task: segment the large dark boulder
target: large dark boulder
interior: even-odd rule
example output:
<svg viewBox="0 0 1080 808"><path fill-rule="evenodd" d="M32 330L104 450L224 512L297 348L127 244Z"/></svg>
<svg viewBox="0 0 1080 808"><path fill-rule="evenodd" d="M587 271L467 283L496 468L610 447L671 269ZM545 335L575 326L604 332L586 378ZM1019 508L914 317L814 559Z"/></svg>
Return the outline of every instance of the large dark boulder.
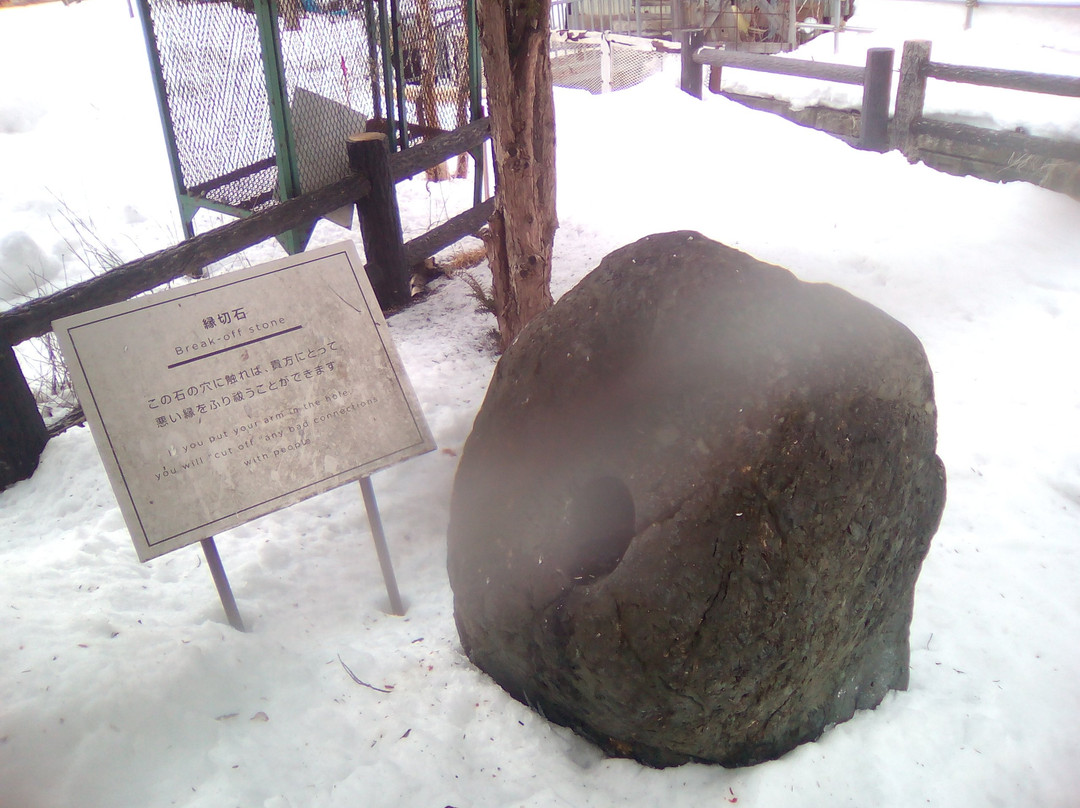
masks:
<svg viewBox="0 0 1080 808"><path fill-rule="evenodd" d="M774 758L907 685L913 589L945 502L944 468L935 453L936 419L931 370L917 337L882 311L831 285L803 283L787 272L692 232L654 235L613 253L551 310L528 327L502 358L461 458L452 500L448 563L460 638L469 657L511 694L608 750L657 766L699 759L737 766Z"/></svg>

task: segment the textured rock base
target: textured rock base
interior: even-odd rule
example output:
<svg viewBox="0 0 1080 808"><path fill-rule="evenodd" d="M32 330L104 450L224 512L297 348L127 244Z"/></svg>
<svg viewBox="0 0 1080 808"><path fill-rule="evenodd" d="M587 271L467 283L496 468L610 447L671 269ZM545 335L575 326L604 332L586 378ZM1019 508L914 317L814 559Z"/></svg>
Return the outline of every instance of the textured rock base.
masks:
<svg viewBox="0 0 1080 808"><path fill-rule="evenodd" d="M935 453L936 419L931 372L920 342L898 321L833 286L799 282L792 274L688 231L649 237L615 252L520 337L502 358L462 456L453 494L448 559L459 634L468 656L512 695L616 754L661 767L693 760L742 765L772 759L907 685L913 589L945 502L944 468Z"/></svg>

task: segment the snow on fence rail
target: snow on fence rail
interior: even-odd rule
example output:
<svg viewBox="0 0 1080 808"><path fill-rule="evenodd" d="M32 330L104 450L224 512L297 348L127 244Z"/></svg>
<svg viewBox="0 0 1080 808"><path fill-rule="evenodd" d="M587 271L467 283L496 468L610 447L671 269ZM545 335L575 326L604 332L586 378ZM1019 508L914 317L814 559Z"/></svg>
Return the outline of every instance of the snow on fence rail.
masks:
<svg viewBox="0 0 1080 808"><path fill-rule="evenodd" d="M278 234L309 223L351 202L357 205L369 277L383 309L404 304L409 298L410 267L466 236L478 231L491 215L494 200L486 200L411 241L403 243L394 184L460 154L477 150L490 136L490 119L484 118L412 148L390 155L384 134L363 134L352 137L347 144L351 175L321 189L284 202L133 261L75 285L0 313L0 490L32 474L49 435L13 350L15 345L50 332L54 320L132 298L185 275L198 277L206 266Z"/></svg>
<svg viewBox="0 0 1080 808"><path fill-rule="evenodd" d="M931 42L921 40L907 41L904 46L894 114L889 117L893 49L869 48L865 67L835 64L726 51L702 45L700 30L683 33L681 86L684 91L701 98L703 65L711 65L710 89L719 93L719 74L724 66L863 86L864 91L860 116L860 147L882 151L898 149L913 162L920 158L919 137L923 136L988 148L1007 149L1019 154L1035 155L1080 163L1080 142L1054 139L930 119L923 116L926 82L931 79L1068 97L1080 97L1080 77L937 63L930 61Z"/></svg>
<svg viewBox="0 0 1080 808"><path fill-rule="evenodd" d="M1020 153L1080 162L1080 142L1039 137L1019 132L1009 132L924 118L923 109L927 80L931 79L1067 97L1080 97L1080 77L1033 73L1021 71L952 65L930 61L931 42L923 40L906 41L901 61L900 76L893 122L893 146L914 162L919 156L918 136L940 138L977 146L1008 149Z"/></svg>
<svg viewBox="0 0 1080 808"><path fill-rule="evenodd" d="M702 96L703 65L711 66L710 87L716 93L719 89L719 76L724 66L863 86L862 113L860 123L860 147L884 152L889 149L888 116L894 51L889 48L872 48L867 50L865 67L836 64L744 53L702 46L702 31L688 31L682 33L682 56L681 89L699 98Z"/></svg>

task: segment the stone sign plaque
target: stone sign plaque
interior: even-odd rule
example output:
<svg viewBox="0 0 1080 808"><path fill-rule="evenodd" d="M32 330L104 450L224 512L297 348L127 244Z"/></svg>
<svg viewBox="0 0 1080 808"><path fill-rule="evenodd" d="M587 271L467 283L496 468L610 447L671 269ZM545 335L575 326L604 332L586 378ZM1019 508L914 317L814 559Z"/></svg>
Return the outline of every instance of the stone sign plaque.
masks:
<svg viewBox="0 0 1080 808"><path fill-rule="evenodd" d="M354 244L344 243L59 320L53 324L75 387L140 559L145 561L367 475L436 447L394 347Z"/></svg>

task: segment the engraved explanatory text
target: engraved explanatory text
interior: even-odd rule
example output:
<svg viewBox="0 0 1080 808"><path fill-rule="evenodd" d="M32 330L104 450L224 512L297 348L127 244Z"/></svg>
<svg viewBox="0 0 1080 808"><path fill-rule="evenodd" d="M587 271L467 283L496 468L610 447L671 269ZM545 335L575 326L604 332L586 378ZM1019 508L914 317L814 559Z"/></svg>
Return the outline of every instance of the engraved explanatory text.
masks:
<svg viewBox="0 0 1080 808"><path fill-rule="evenodd" d="M139 553L144 560L434 448L434 444L352 245L346 243L59 321L57 331L106 468Z"/></svg>

